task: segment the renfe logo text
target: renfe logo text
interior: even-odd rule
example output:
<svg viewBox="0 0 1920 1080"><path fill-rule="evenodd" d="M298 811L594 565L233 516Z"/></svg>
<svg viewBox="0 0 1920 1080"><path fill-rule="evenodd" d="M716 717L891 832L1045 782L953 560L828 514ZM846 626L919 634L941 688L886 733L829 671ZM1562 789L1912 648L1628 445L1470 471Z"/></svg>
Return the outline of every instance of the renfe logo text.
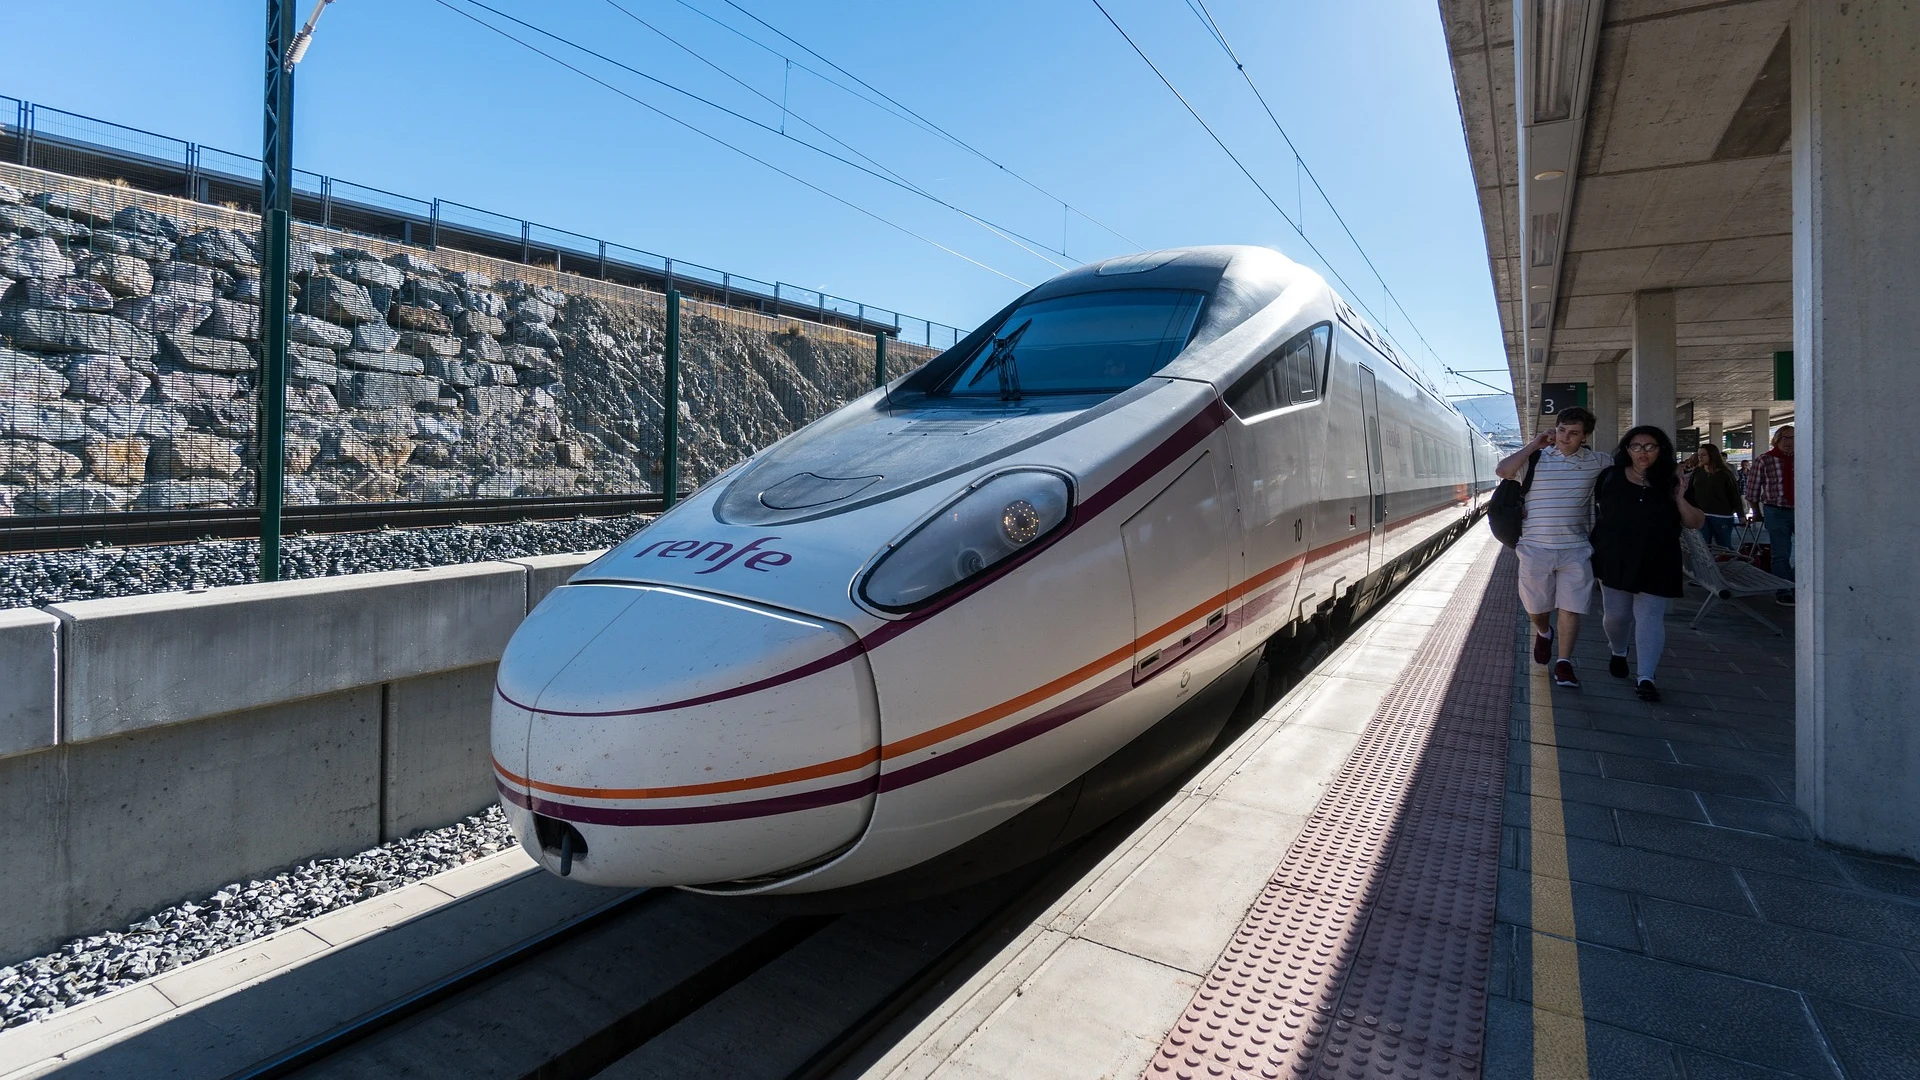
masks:
<svg viewBox="0 0 1920 1080"><path fill-rule="evenodd" d="M636 559L652 555L658 558L702 559L715 565L696 571L700 575L715 573L739 560L745 569L762 572L792 562L790 553L761 547L779 537L771 536L759 538L743 546L717 541L679 540L662 540L649 545L635 554Z"/></svg>

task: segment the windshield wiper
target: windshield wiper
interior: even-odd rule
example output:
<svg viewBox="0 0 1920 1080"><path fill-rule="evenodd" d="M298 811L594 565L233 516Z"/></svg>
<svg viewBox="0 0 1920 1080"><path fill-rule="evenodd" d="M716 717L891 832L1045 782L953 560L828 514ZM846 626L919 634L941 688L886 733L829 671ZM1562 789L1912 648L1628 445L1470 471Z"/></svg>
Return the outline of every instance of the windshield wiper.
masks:
<svg viewBox="0 0 1920 1080"><path fill-rule="evenodd" d="M990 371L996 371L999 376L1000 396L1002 400L1017 400L1022 397L1014 351L1019 340L1031 326L1033 320L1029 318L1006 336L995 339L993 349L989 356L968 382L969 387L975 385Z"/></svg>

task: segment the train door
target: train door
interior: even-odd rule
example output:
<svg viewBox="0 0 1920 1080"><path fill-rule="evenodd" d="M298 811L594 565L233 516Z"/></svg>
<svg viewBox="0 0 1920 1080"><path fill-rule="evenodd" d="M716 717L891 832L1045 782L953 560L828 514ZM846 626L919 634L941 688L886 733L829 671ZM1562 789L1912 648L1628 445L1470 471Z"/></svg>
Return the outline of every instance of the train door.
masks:
<svg viewBox="0 0 1920 1080"><path fill-rule="evenodd" d="M1368 551L1367 508L1368 496L1363 411L1357 404L1360 387L1357 365L1365 347L1344 322L1335 322L1331 328L1332 360L1325 374L1323 407L1311 411L1320 414L1308 435L1314 451L1309 456L1311 514L1307 526L1308 546L1307 563L1294 606L1305 618L1330 607L1367 576Z"/></svg>
<svg viewBox="0 0 1920 1080"><path fill-rule="evenodd" d="M1283 629L1294 617L1298 585L1308 546L1311 482L1308 473L1307 435L1320 420L1319 402L1330 329L1323 325L1297 334L1270 353L1222 393L1233 417L1226 426L1233 455L1232 477L1238 499L1246 553L1243 573L1244 625L1250 643L1260 641Z"/></svg>
<svg viewBox="0 0 1920 1080"><path fill-rule="evenodd" d="M1241 548L1223 491L1224 455L1209 450L1120 528L1133 599L1135 639L1133 681L1136 685L1179 665L1181 658L1227 628L1227 603L1233 557Z"/></svg>
<svg viewBox="0 0 1920 1080"><path fill-rule="evenodd" d="M1369 572L1379 570L1386 561L1385 542L1386 492L1376 375L1364 364L1359 366L1361 385L1361 403L1364 426L1364 439L1368 461L1369 513Z"/></svg>

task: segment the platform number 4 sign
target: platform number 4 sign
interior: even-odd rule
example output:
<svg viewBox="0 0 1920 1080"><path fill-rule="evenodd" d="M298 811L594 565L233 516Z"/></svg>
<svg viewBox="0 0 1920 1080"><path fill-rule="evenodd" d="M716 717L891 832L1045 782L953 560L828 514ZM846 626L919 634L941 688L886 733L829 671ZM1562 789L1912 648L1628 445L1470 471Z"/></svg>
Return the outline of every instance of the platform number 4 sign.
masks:
<svg viewBox="0 0 1920 1080"><path fill-rule="evenodd" d="M1541 398L1540 415L1547 416L1557 415L1562 410L1576 406L1586 406L1588 402L1588 384L1581 382L1567 382L1565 383L1543 383L1541 387Z"/></svg>

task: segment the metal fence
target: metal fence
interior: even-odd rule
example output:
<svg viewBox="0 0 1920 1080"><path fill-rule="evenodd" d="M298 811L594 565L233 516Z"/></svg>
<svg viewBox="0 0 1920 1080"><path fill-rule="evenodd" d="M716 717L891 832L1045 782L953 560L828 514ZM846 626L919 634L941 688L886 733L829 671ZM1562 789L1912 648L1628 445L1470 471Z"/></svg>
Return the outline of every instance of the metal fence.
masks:
<svg viewBox="0 0 1920 1080"><path fill-rule="evenodd" d="M736 278L523 222L518 250L505 256L307 221L296 225L285 487L289 531L646 510L664 489L665 416L679 416L680 491L699 485L735 461L872 387L881 339L891 379L934 356L939 347L894 337L892 317L829 296ZM22 140L34 167L0 163L0 550L254 535L260 219L243 206L152 193L122 175L102 181L46 170L62 161L44 127ZM589 259L655 271L654 281L684 294L678 401L666 401L665 293L594 272ZM504 236L484 211L438 203L432 221L445 234ZM299 192L339 200L341 183L302 174ZM386 212L404 209L399 197L351 188L356 214L387 196ZM155 135L121 136L123 152L166 150Z"/></svg>
<svg viewBox="0 0 1920 1080"><path fill-rule="evenodd" d="M445 247L574 272L661 291L672 288L707 302L846 326L871 333L885 329L897 339L944 350L965 334L960 328L782 282L758 280L446 200L416 198L301 170L294 170L294 219L434 250ZM261 163L257 158L0 95L0 159L75 176L122 181L147 191L258 212Z"/></svg>

